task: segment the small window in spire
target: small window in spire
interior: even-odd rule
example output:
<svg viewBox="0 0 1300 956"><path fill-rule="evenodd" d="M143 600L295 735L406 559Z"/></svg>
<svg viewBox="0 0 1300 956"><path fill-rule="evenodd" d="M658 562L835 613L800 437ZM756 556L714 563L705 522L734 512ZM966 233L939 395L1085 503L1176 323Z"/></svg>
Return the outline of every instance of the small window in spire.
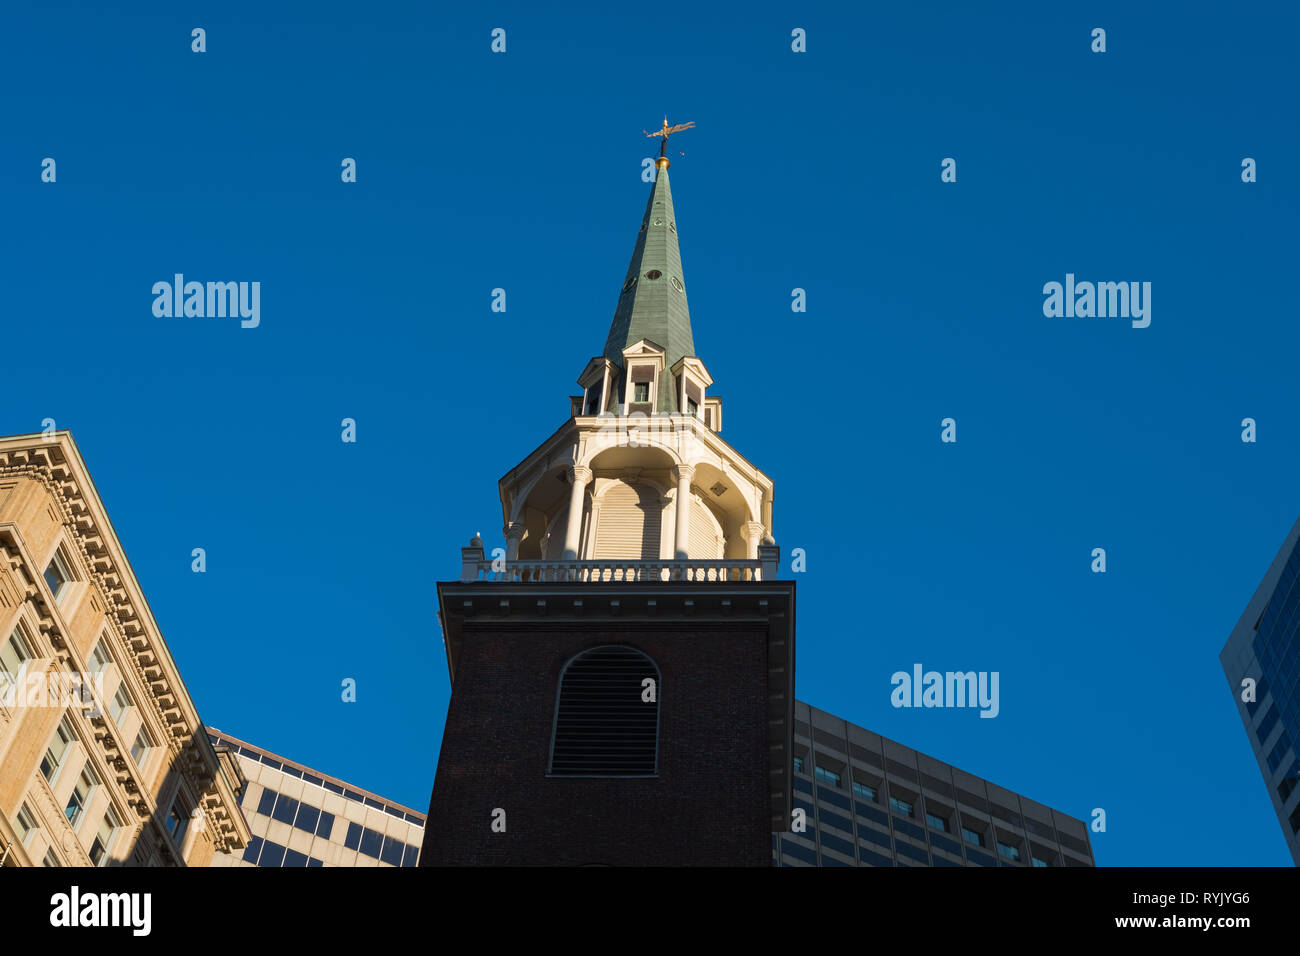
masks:
<svg viewBox="0 0 1300 956"><path fill-rule="evenodd" d="M656 280L662 277L662 272L656 269L652 269L645 274L645 277L649 280Z"/></svg>

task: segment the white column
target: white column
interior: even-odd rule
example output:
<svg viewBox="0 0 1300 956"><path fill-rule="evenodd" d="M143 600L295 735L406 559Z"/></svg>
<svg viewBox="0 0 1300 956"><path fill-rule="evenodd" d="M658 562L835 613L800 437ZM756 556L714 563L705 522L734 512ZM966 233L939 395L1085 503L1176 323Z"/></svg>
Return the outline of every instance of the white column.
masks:
<svg viewBox="0 0 1300 956"><path fill-rule="evenodd" d="M581 525L585 499L584 495L585 489L592 477L592 471L584 466L576 465L570 467L571 494L564 542L563 559L568 560L577 560L580 542Z"/></svg>
<svg viewBox="0 0 1300 956"><path fill-rule="evenodd" d="M766 530L762 522L745 522L741 527L741 533L746 543L746 555L748 560L758 560L758 548Z"/></svg>
<svg viewBox="0 0 1300 956"><path fill-rule="evenodd" d="M507 541L507 561L512 563L517 560L520 543L525 533L525 525L521 522L510 522L504 530Z"/></svg>
<svg viewBox="0 0 1300 956"><path fill-rule="evenodd" d="M676 513L674 547L674 556L678 561L688 558L690 507L690 487L694 474L694 468L690 465L674 466L673 476L677 484L676 501Z"/></svg>

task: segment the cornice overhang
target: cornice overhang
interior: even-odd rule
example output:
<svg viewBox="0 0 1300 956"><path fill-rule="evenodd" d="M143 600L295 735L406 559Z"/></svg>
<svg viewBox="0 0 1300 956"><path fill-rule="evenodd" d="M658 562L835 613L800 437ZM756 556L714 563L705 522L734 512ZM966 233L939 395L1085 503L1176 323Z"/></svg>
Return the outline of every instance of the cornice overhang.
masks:
<svg viewBox="0 0 1300 956"><path fill-rule="evenodd" d="M130 657L129 661L142 685L150 690L148 698L162 727L167 731L166 743L176 768L184 772L214 825L212 835L219 851L229 851L245 847L251 836L233 791L222 775L217 756L206 736L201 720L70 431L0 437L0 475L26 477L42 483L57 507L69 542L79 550L92 587ZM105 725L95 732L109 762L127 775L126 786L139 813L151 815L156 808L130 776L115 729ZM41 599L41 605L58 627L57 610ZM22 538L15 527L6 536L15 543Z"/></svg>
<svg viewBox="0 0 1300 956"><path fill-rule="evenodd" d="M602 625L625 627L633 622L658 626L678 624L700 629L711 624L760 624L766 629L768 673L767 711L769 756L768 775L773 833L788 829L792 805L792 745L795 675L795 581L776 581L711 583L695 582L589 582L585 583L469 582L438 582L439 613L452 688L461 650L476 628L537 634L568 628L598 629Z"/></svg>

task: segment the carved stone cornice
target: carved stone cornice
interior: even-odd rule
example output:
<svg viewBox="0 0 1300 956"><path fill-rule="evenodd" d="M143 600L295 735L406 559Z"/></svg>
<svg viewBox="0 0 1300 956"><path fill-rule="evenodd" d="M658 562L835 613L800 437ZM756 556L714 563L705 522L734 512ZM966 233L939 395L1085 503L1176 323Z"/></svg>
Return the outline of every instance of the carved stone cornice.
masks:
<svg viewBox="0 0 1300 956"><path fill-rule="evenodd" d="M63 431L51 436L39 435L0 439L0 477L28 478L45 488L65 533L65 545L79 554L91 592L87 598L104 617L123 652L121 663L133 671L140 685L147 689L147 706L164 733L161 743L168 751L170 764L185 776L193 793L217 795L219 806L210 810L214 831L228 834L224 842L241 848L248 833L241 813L214 757L205 759L206 731L163 642L140 588L117 541L70 435ZM114 732L95 733L102 753L128 797L128 802L141 817L154 814L153 800L136 779L132 761L126 760ZM26 596L38 615L41 627L62 664L72 663L58 609L49 605L31 575L27 575ZM14 559L10 551L21 551L20 540L5 540L5 530L0 526L0 544L12 567Z"/></svg>

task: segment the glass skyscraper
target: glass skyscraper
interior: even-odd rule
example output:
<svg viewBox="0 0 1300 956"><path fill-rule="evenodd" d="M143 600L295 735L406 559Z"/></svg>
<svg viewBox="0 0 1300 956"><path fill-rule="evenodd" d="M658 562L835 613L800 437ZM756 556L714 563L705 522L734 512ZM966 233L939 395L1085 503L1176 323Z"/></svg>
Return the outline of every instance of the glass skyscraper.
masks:
<svg viewBox="0 0 1300 956"><path fill-rule="evenodd" d="M1094 867L1086 823L796 700L794 734L794 807L804 811L804 830L773 834L773 864L787 866L973 866Z"/></svg>
<svg viewBox="0 0 1300 956"><path fill-rule="evenodd" d="M1300 522L1296 523L1238 622L1219 657L1293 860L1300 866L1300 764L1296 755L1296 741L1300 739Z"/></svg>

